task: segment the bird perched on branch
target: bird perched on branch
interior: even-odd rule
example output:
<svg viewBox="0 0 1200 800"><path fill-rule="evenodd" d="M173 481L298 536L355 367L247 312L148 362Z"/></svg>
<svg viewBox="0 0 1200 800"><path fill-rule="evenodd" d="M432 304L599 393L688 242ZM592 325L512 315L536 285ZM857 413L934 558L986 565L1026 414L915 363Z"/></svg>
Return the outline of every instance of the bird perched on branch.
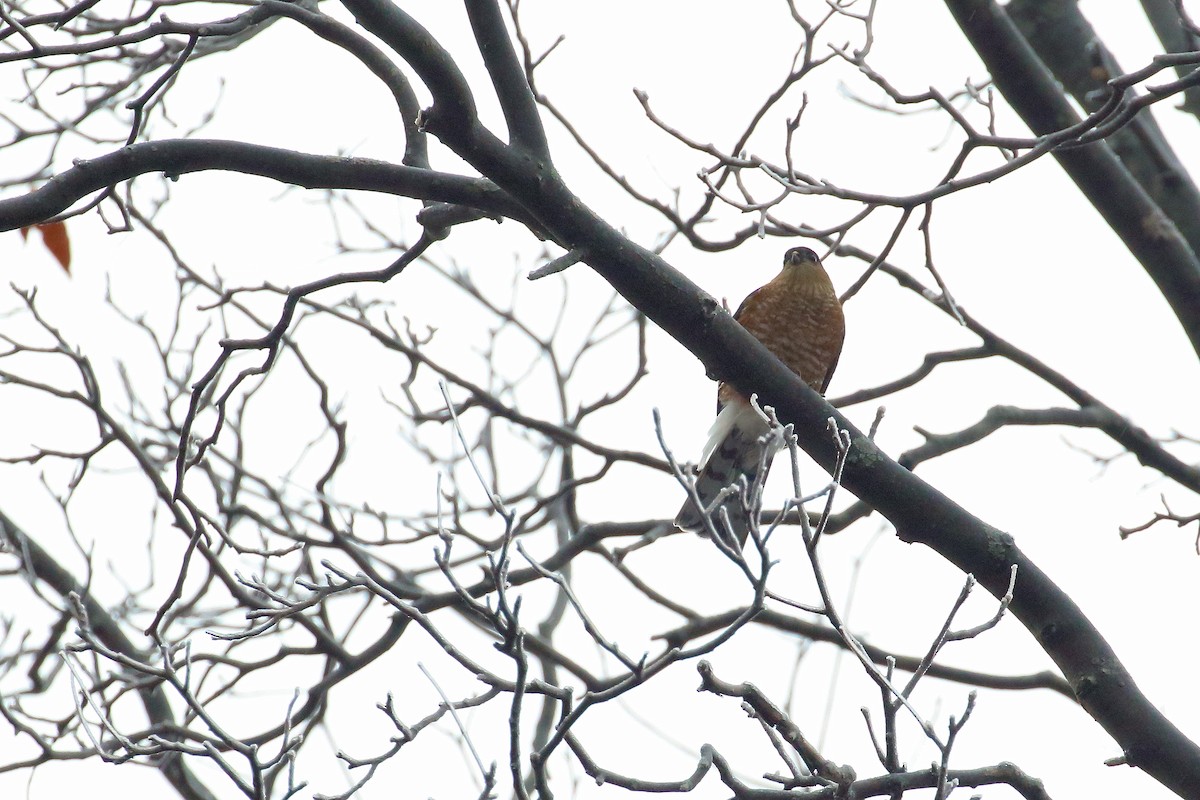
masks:
<svg viewBox="0 0 1200 800"><path fill-rule="evenodd" d="M814 251L803 246L786 251L782 270L773 280L748 295L733 317L813 389L823 394L838 362L843 343L845 328L842 308L829 277ZM718 384L718 413L702 455L695 487L701 504L708 510L727 486L734 488L709 514L717 531L724 537L729 532L722 521L721 507L727 510L731 531L741 547L748 536L751 499L746 496L761 475L763 481L781 442L769 440L770 427L746 396L724 382ZM703 511L689 497L674 521L680 529L701 532L707 531Z"/></svg>

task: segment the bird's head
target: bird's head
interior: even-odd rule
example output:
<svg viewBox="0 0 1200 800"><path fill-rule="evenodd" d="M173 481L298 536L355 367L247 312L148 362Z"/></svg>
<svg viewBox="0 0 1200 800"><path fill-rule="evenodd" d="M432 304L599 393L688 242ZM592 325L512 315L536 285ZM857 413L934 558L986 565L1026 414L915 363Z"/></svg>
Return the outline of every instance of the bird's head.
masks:
<svg viewBox="0 0 1200 800"><path fill-rule="evenodd" d="M805 247L796 247L788 250L785 255L784 260L784 267L802 267L805 265L819 265L820 261L817 255L812 249Z"/></svg>
<svg viewBox="0 0 1200 800"><path fill-rule="evenodd" d="M794 287L805 291L818 293L831 291L831 281L815 252L807 247L796 247L788 250L785 255L783 267L779 279Z"/></svg>

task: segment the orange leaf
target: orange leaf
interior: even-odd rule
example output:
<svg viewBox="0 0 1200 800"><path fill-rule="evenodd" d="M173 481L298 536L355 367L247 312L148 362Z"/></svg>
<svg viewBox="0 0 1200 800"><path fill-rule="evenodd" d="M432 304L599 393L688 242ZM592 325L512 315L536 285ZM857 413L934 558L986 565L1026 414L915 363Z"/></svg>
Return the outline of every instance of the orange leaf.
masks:
<svg viewBox="0 0 1200 800"><path fill-rule="evenodd" d="M43 223L36 226L41 233L45 245L67 274L70 275L70 263L71 257L69 236L63 221L48 223Z"/></svg>

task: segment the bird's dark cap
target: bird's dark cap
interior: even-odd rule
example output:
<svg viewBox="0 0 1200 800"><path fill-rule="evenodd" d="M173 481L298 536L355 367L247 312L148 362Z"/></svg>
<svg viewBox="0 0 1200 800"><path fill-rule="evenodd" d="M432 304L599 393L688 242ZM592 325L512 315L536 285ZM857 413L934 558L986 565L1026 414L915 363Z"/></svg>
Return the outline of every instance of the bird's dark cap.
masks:
<svg viewBox="0 0 1200 800"><path fill-rule="evenodd" d="M799 264L807 262L819 262L819 258L812 249L805 247L790 248L785 255L785 264Z"/></svg>

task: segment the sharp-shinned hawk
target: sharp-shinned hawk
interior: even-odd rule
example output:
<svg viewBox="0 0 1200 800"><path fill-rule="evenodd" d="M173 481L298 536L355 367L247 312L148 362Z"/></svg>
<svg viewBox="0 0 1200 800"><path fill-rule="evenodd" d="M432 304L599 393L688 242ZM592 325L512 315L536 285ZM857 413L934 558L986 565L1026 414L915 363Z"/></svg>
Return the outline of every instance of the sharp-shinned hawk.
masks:
<svg viewBox="0 0 1200 800"><path fill-rule="evenodd" d="M845 333L843 310L829 277L813 250L802 246L786 251L782 270L773 280L748 295L733 317L813 389L823 394L838 362ZM744 395L725 383L718 384L718 413L702 455L695 489L705 509L713 504L721 490L730 485L736 489L710 515L717 531L724 537L727 533L719 511L725 508L738 545L744 545L749 529L748 504L739 486L753 487L761 469L764 477L779 445L764 438L770 429ZM682 529L702 532L707 529L701 510L689 499L676 517L675 524Z"/></svg>

